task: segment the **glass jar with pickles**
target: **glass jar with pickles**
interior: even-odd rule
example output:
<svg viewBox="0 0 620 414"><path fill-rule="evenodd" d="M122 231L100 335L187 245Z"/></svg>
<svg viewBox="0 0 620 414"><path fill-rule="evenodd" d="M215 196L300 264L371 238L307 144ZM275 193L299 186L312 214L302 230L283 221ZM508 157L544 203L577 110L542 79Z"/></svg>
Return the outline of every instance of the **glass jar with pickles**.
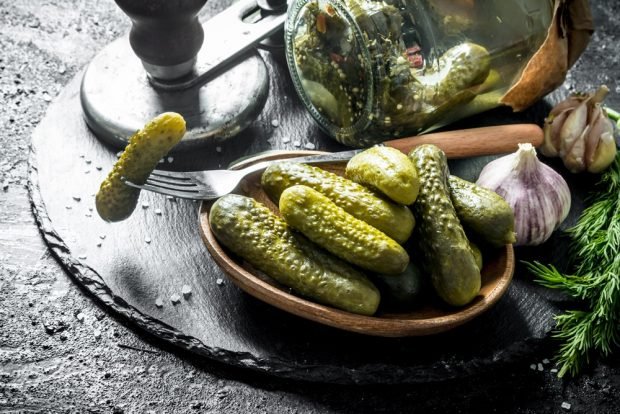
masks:
<svg viewBox="0 0 620 414"><path fill-rule="evenodd" d="M364 147L389 139L419 133L498 106L502 97L517 80L530 59L545 40L554 10L554 2L549 0L292 0L286 25L285 36L287 60L296 90L307 108L325 132L346 145Z"/></svg>

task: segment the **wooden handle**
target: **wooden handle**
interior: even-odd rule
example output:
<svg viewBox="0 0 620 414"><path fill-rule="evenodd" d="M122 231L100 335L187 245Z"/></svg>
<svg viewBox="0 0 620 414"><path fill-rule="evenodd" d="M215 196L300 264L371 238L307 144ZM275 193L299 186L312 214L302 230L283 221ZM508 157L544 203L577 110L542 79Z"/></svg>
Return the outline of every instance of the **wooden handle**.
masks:
<svg viewBox="0 0 620 414"><path fill-rule="evenodd" d="M415 147L424 144L434 144L443 150L448 158L464 158L483 155L490 155L514 152L518 149L518 143L531 143L535 148L543 143L543 130L536 124L514 124L442 132L432 133L411 137L387 141L383 144L407 153Z"/></svg>

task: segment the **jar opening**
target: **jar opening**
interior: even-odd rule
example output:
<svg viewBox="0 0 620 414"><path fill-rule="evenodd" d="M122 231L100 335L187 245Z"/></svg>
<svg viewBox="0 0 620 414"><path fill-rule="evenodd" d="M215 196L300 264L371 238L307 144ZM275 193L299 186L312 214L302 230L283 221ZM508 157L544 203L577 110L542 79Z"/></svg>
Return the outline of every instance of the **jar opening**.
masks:
<svg viewBox="0 0 620 414"><path fill-rule="evenodd" d="M292 74L295 87L299 95L319 123L330 135L345 138L367 127L372 118L372 104L374 97L373 74L367 42L347 7L338 0L306 0L296 2L287 19L286 26L286 50L288 64Z"/></svg>
<svg viewBox="0 0 620 414"><path fill-rule="evenodd" d="M421 133L497 106L506 92L545 38L551 15L551 2L536 0L490 0L486 1L460 0L294 0L290 6L285 33L287 61L295 87L304 104L324 131L346 145L366 147L388 139Z"/></svg>

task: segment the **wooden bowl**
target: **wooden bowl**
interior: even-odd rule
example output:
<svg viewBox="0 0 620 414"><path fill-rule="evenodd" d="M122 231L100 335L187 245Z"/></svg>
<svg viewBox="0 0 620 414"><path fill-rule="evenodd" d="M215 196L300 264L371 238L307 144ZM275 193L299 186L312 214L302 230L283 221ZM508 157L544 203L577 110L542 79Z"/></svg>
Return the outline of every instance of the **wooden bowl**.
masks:
<svg viewBox="0 0 620 414"><path fill-rule="evenodd" d="M515 263L512 244L499 249L494 257L487 257L482 271L482 283L479 295L468 305L456 308L430 301L413 310L400 313L379 312L373 316L365 316L347 312L316 303L296 295L290 290L264 275L220 245L211 230L208 215L212 202L203 202L200 211L200 227L202 237L209 251L214 259L236 285L249 294L286 312L336 328L368 335L391 337L420 336L443 332L463 324L479 315L491 307L506 291L512 278ZM277 207L261 189L259 173L245 179L239 186L236 193L252 197L277 212ZM234 168L243 168L256 162L272 159L281 159L316 154L310 151L280 151L256 156L237 164ZM344 163L321 164L324 169L342 175L345 167Z"/></svg>

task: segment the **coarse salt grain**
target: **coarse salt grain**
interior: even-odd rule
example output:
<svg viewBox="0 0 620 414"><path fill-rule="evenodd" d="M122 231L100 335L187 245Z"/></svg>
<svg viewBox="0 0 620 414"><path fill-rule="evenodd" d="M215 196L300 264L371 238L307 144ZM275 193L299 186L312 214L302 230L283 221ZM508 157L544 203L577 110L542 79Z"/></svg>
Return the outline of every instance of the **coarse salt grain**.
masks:
<svg viewBox="0 0 620 414"><path fill-rule="evenodd" d="M282 143L286 144L290 142L291 141L290 138L286 137L282 139Z"/></svg>
<svg viewBox="0 0 620 414"><path fill-rule="evenodd" d="M549 364L550 360L549 362L549 359L546 359L546 358L542 360L542 363L545 364Z"/></svg>
<svg viewBox="0 0 620 414"><path fill-rule="evenodd" d="M156 307L161 308L163 307L163 301L159 296L157 299L156 297L155 303Z"/></svg>
<svg viewBox="0 0 620 414"><path fill-rule="evenodd" d="M106 236L105 234L101 234L100 233L99 238L103 240L104 238L105 240Z"/></svg>
<svg viewBox="0 0 620 414"><path fill-rule="evenodd" d="M154 211L155 214L158 215L162 215L162 210L158 208L157 207Z"/></svg>
<svg viewBox="0 0 620 414"><path fill-rule="evenodd" d="M85 162L87 164L91 164L92 162L92 160L88 159L86 159Z"/></svg>
<svg viewBox="0 0 620 414"><path fill-rule="evenodd" d="M530 369L535 370L536 370L536 364L531 364L530 367Z"/></svg>
<svg viewBox="0 0 620 414"><path fill-rule="evenodd" d="M293 146L297 147L301 146L301 141L297 140L295 141L293 141Z"/></svg>
<svg viewBox="0 0 620 414"><path fill-rule="evenodd" d="M305 148L311 150L315 149L315 144L314 144L310 142L309 142L304 145Z"/></svg>
<svg viewBox="0 0 620 414"><path fill-rule="evenodd" d="M216 152L221 153L222 151L222 150L221 146L216 146Z"/></svg>
<svg viewBox="0 0 620 414"><path fill-rule="evenodd" d="M78 202L81 201L81 197L79 196L74 195L73 198L74 200Z"/></svg>
<svg viewBox="0 0 620 414"><path fill-rule="evenodd" d="M538 363L537 367L538 369L538 371L543 371L544 369L542 363Z"/></svg>
<svg viewBox="0 0 620 414"><path fill-rule="evenodd" d="M77 257L81 260L84 260L88 257L85 255L81 255Z"/></svg>
<svg viewBox="0 0 620 414"><path fill-rule="evenodd" d="M93 333L94 336L97 340L101 338L101 331L98 329L96 329Z"/></svg>
<svg viewBox="0 0 620 414"><path fill-rule="evenodd" d="M178 294L173 294L170 298L170 299L173 304L177 304L179 303L181 298L180 297Z"/></svg>
<svg viewBox="0 0 620 414"><path fill-rule="evenodd" d="M222 280L224 279L219 278L216 280L216 284L218 285L222 285L224 281Z"/></svg>
<svg viewBox="0 0 620 414"><path fill-rule="evenodd" d="M143 201L141 205L143 209L147 209L150 206L148 202L147 201Z"/></svg>
<svg viewBox="0 0 620 414"><path fill-rule="evenodd" d="M150 244L152 240L151 239L151 238L147 236L146 238L145 236L145 242L148 244Z"/></svg>
<svg viewBox="0 0 620 414"><path fill-rule="evenodd" d="M101 241L100 243L99 241L96 245L97 247L101 247L102 245Z"/></svg>
<svg viewBox="0 0 620 414"><path fill-rule="evenodd" d="M80 312L76 315L76 319L80 322L83 322L84 320L84 314Z"/></svg>
<svg viewBox="0 0 620 414"><path fill-rule="evenodd" d="M277 119L273 119L271 122L271 125L275 128L277 128L279 125L279 121Z"/></svg>
<svg viewBox="0 0 620 414"><path fill-rule="evenodd" d="M561 407L562 408L568 410L570 410L571 406L571 404L567 402L562 402Z"/></svg>
<svg viewBox="0 0 620 414"><path fill-rule="evenodd" d="M192 293L191 287L188 285L183 285L182 289L182 293L183 297L187 299Z"/></svg>
<svg viewBox="0 0 620 414"><path fill-rule="evenodd" d="M172 163L174 160L175 159L171 156L167 157L167 159L168 163Z"/></svg>
<svg viewBox="0 0 620 414"><path fill-rule="evenodd" d="M558 371L558 369L554 368L550 369L550 372L553 373L557 373Z"/></svg>

